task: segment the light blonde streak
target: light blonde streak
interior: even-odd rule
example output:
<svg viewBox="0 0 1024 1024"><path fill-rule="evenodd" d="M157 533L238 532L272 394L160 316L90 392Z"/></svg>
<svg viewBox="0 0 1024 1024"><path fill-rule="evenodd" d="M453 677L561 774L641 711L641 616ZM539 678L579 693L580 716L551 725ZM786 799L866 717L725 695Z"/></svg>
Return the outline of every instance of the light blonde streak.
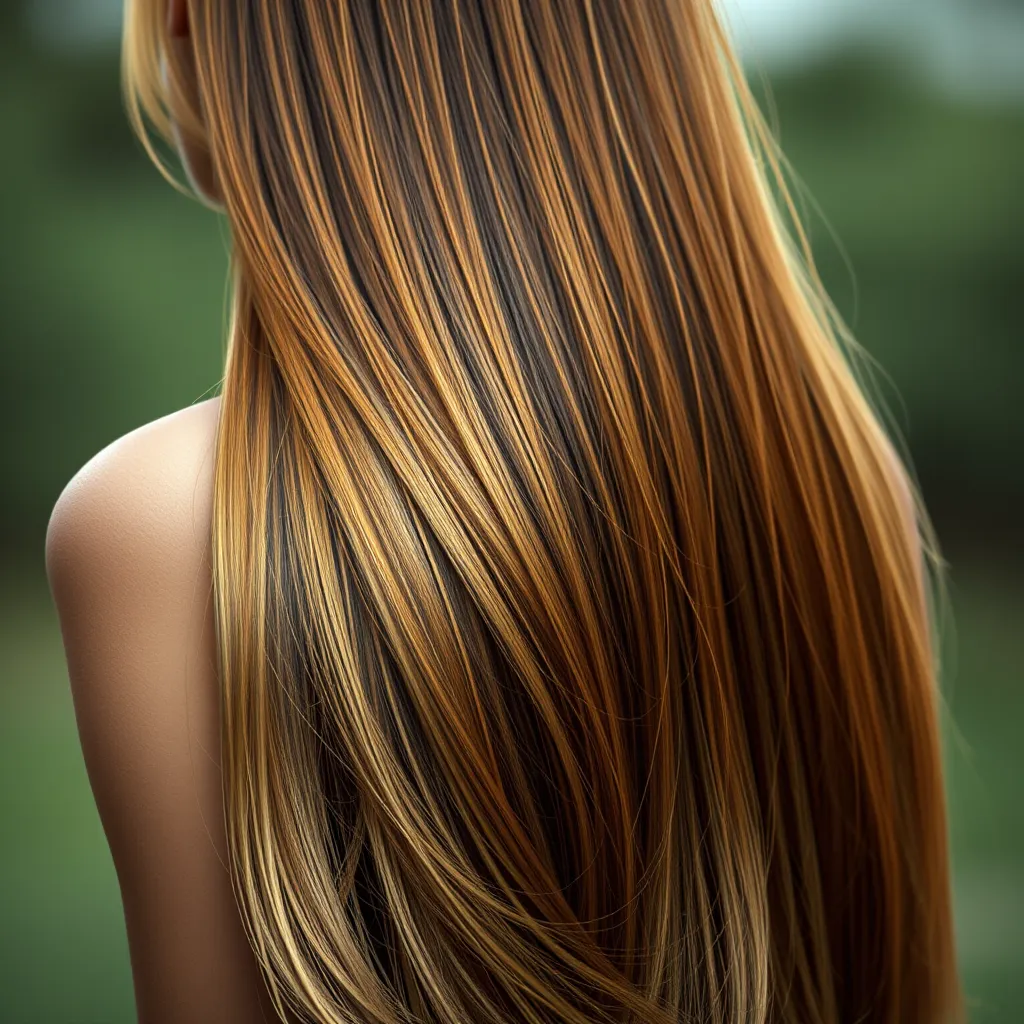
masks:
<svg viewBox="0 0 1024 1024"><path fill-rule="evenodd" d="M951 1024L962 1020L951 920L946 825L938 733L937 543L922 504L867 392L866 358L824 295L786 180L786 165L752 98L709 0L259 3L189 1L197 91L167 41L165 0L128 0L123 63L130 119L158 163L153 137L185 132L209 145L234 240L234 306L221 409L212 533L223 708L225 798L232 873L246 927L280 1012L313 1022L832 1024Z"/></svg>

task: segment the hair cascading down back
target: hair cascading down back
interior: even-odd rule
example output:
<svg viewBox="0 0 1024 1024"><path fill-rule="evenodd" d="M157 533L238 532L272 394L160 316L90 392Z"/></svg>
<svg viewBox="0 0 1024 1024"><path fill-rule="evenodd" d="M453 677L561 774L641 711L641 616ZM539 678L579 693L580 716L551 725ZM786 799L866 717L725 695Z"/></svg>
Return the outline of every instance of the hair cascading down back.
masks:
<svg viewBox="0 0 1024 1024"><path fill-rule="evenodd" d="M189 0L198 96L189 98L165 35L165 2L130 0L124 62L131 116L142 136L206 129L233 239L233 314L220 412L212 542L223 708L223 766L231 867L245 924L280 1010L318 1022L745 1022L933 1024L959 1018L940 751L934 603L920 553L936 556L933 530L855 370L859 349L830 310L787 193L779 156L708 0ZM919 536L909 528L892 467L912 490Z"/></svg>

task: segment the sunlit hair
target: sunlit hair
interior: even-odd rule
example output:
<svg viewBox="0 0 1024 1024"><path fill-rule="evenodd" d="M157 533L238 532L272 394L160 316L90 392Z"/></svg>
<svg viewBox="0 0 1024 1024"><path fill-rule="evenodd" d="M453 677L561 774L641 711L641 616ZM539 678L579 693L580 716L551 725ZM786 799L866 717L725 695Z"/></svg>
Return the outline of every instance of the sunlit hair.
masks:
<svg viewBox="0 0 1024 1024"><path fill-rule="evenodd" d="M199 91L192 106L165 29L165 0L130 2L124 55L130 114L142 137L207 130L234 244L233 314L220 414L212 537L223 708L223 773L232 872L245 924L280 1008L317 1022L754 1022L932 1024L960 1019L938 724L936 601L941 564L925 511L865 385L864 358L825 298L785 185L782 163L708 0L189 0Z"/></svg>

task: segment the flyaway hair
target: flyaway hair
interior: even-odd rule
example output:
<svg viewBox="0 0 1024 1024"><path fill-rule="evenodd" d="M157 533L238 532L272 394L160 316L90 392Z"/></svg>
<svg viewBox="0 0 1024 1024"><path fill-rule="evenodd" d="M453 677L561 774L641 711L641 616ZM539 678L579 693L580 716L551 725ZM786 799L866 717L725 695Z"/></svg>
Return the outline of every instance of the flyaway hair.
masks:
<svg viewBox="0 0 1024 1024"><path fill-rule="evenodd" d="M278 1005L306 1022L580 1024L940 1024L962 1020L954 947L940 742L933 529L861 380L862 353L838 322L815 274L774 146L708 0L189 0L198 96L185 95L162 0L129 0L124 57L130 112L141 136L206 132L233 239L233 310L218 437L212 544L223 714L223 769L231 867L243 918Z"/></svg>

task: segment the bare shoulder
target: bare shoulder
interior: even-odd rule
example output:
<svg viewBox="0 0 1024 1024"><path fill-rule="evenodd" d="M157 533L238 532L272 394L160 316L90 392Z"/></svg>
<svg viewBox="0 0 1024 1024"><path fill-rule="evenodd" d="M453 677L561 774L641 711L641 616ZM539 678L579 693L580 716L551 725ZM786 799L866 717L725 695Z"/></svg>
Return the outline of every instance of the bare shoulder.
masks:
<svg viewBox="0 0 1024 1024"><path fill-rule="evenodd" d="M54 508L48 528L46 550L47 570L55 593L88 581L82 577L95 570L107 579L121 569L128 584L133 573L149 573L154 569L174 577L176 570L197 570L205 548L210 518L215 444L220 398L213 398L160 418L121 437L90 459L66 486Z"/></svg>
<svg viewBox="0 0 1024 1024"><path fill-rule="evenodd" d="M120 438L89 461L68 484L53 510L47 536L47 569L60 622L83 755L120 884L140 1023L153 1024L184 1022L273 1020L259 973L244 932L227 871L220 769L219 694L209 555L212 492L219 400L213 399L166 416Z"/></svg>

